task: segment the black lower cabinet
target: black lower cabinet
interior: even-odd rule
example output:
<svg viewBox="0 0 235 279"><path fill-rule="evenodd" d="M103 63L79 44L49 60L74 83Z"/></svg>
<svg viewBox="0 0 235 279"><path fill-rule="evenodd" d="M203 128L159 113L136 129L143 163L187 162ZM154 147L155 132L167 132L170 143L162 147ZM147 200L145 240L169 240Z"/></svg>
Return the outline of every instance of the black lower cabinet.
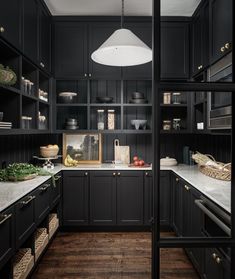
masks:
<svg viewBox="0 0 235 279"><path fill-rule="evenodd" d="M88 172L82 171L67 171L63 173L63 208L62 212L63 220L63 226L69 226L88 225L88 200L89 180L89 176Z"/></svg>
<svg viewBox="0 0 235 279"><path fill-rule="evenodd" d="M35 200L35 219L36 225L40 224L43 220L48 214L50 210L50 205L51 187L51 181L47 181L47 182L43 184L34 192L36 197Z"/></svg>
<svg viewBox="0 0 235 279"><path fill-rule="evenodd" d="M143 176L143 172L135 171L127 171L123 172L118 172L117 175L117 225L143 225L143 215L144 211L143 207L144 185Z"/></svg>
<svg viewBox="0 0 235 279"><path fill-rule="evenodd" d="M173 214L172 219L172 225L174 230L178 236L182 236L182 230L183 232L182 225L183 225L182 218L182 183L178 177L174 175L172 175L172 198L173 196L172 203L172 210Z"/></svg>
<svg viewBox="0 0 235 279"><path fill-rule="evenodd" d="M54 208L59 201L61 196L62 177L62 174L60 173L58 174L54 177L55 181L54 185L52 185L51 190L51 199L50 201L51 209Z"/></svg>
<svg viewBox="0 0 235 279"><path fill-rule="evenodd" d="M145 225L151 225L151 224L153 220L153 181L152 172L145 172L144 183L144 221Z"/></svg>
<svg viewBox="0 0 235 279"><path fill-rule="evenodd" d="M90 175L90 225L116 225L116 173L108 171L98 171L96 172L91 172Z"/></svg>
<svg viewBox="0 0 235 279"><path fill-rule="evenodd" d="M16 236L15 234L16 244L16 248L19 248L28 238L31 235L35 228L35 198L34 191L33 193L21 199L15 206L15 230Z"/></svg>
<svg viewBox="0 0 235 279"><path fill-rule="evenodd" d="M15 248L14 241L14 210L15 209L11 208L7 210L0 214L0 269L2 268L14 253L14 246Z"/></svg>

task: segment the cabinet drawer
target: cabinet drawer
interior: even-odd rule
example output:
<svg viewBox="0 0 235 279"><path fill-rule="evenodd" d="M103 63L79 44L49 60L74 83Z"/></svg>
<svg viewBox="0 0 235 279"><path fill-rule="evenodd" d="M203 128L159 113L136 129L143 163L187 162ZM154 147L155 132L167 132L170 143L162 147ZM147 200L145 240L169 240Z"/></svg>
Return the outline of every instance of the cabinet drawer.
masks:
<svg viewBox="0 0 235 279"><path fill-rule="evenodd" d="M61 190L62 176L60 172L59 174L55 175L55 185L52 185L51 188L51 208L52 208L56 205L60 198L61 194Z"/></svg>
<svg viewBox="0 0 235 279"><path fill-rule="evenodd" d="M22 199L17 203L15 207L16 215L16 248L19 248L21 244L22 244L26 241L29 236L33 231L35 227L35 192L31 193L33 194L28 195Z"/></svg>
<svg viewBox="0 0 235 279"><path fill-rule="evenodd" d="M13 222L13 208L10 209L2 213L0 213L0 269L9 259L13 254L14 252L14 246L13 235L14 231Z"/></svg>
<svg viewBox="0 0 235 279"><path fill-rule="evenodd" d="M51 181L47 181L47 182L41 185L35 192L36 199L35 200L35 220L36 224L39 224L46 216L49 212L50 208L50 202L51 186Z"/></svg>

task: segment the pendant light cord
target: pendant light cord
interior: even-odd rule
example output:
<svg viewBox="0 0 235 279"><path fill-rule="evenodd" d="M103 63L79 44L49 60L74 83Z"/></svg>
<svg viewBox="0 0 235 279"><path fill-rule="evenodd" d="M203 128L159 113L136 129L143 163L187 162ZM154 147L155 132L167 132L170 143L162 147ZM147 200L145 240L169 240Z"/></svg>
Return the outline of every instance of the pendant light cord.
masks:
<svg viewBox="0 0 235 279"><path fill-rule="evenodd" d="M125 27L124 26L124 0L122 0L122 8L121 21L121 28Z"/></svg>

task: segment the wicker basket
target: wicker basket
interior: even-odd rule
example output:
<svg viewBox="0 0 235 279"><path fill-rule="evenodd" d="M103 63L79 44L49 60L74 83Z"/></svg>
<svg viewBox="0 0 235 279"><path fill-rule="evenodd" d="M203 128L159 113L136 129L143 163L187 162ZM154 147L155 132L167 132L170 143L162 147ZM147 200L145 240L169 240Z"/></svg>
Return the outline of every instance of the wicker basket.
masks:
<svg viewBox="0 0 235 279"><path fill-rule="evenodd" d="M219 162L216 161L213 156L212 156L208 154L203 155L203 154L198 153L195 155L199 155L199 158L198 156L194 157L193 155L193 158L198 165L199 169L200 172L210 177L220 180L227 181L231 181L231 163L226 164ZM212 165L211 165L206 164L207 159L208 159L212 162ZM213 167L213 163L215 163L216 167L214 165Z"/></svg>
<svg viewBox="0 0 235 279"><path fill-rule="evenodd" d="M49 239L53 238L52 237L55 233L59 226L59 220L57 216L57 214L53 214L55 213L49 215Z"/></svg>
<svg viewBox="0 0 235 279"><path fill-rule="evenodd" d="M34 265L34 257L30 248L22 248L24 249L20 249L19 251L16 255L14 259L13 268L13 278L16 279L23 279L27 278L28 275L32 269Z"/></svg>
<svg viewBox="0 0 235 279"><path fill-rule="evenodd" d="M34 237L35 239L35 261L37 261L39 257L42 253L46 247L49 241L49 236L46 228L39 228L35 233Z"/></svg>

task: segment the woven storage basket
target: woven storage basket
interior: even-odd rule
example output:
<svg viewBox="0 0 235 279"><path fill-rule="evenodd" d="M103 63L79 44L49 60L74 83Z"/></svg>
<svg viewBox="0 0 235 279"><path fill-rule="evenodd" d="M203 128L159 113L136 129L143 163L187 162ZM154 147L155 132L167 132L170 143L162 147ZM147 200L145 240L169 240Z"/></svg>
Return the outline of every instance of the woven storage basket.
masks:
<svg viewBox="0 0 235 279"><path fill-rule="evenodd" d="M49 217L49 239L51 239L54 234L59 226L59 218L58 220L57 214L50 214Z"/></svg>
<svg viewBox="0 0 235 279"><path fill-rule="evenodd" d="M16 255L14 259L13 268L13 278L16 279L25 279L28 275L32 269L34 265L34 257L30 248L22 248L24 249L20 249L18 253Z"/></svg>
<svg viewBox="0 0 235 279"><path fill-rule="evenodd" d="M35 236L35 261L37 261L39 257L42 253L46 247L49 241L49 236L46 228L39 228L35 233L34 238Z"/></svg>
<svg viewBox="0 0 235 279"><path fill-rule="evenodd" d="M219 162L216 161L213 156L212 156L208 154L202 155L204 154L197 153L200 157L193 158L198 165L199 169L199 171L208 176L219 180L227 181L231 181L231 163L226 164ZM217 168L212 165L206 165L206 162L207 158L209 159L216 164L219 168Z"/></svg>

